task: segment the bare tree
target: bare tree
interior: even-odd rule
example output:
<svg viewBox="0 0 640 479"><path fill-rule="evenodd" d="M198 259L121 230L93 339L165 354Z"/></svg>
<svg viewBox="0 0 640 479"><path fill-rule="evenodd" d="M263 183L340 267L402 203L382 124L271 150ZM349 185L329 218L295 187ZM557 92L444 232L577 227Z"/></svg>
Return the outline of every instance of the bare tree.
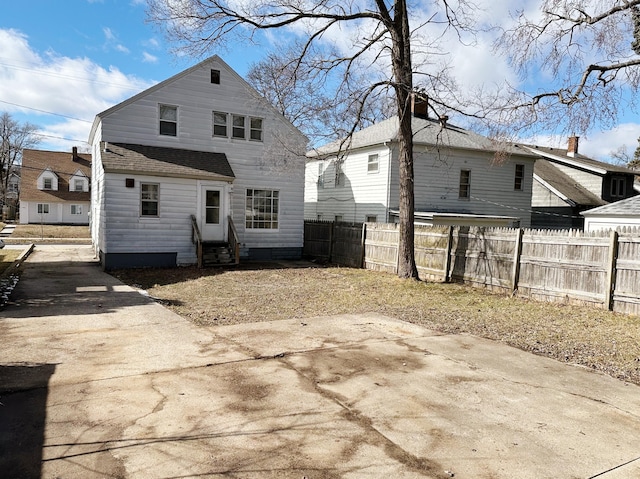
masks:
<svg viewBox="0 0 640 479"><path fill-rule="evenodd" d="M284 116L310 139L312 147L319 146L329 141L341 139L348 135L355 124L358 130L369 126L376 122L393 116L391 98L384 92L376 97L372 95L363 106L359 101L359 89L349 89L344 83L340 89L331 88L331 83L340 83L340 75L335 72L318 71L312 67L319 62L310 52L301 60L300 53L305 47L297 42L283 47L277 48L260 61L252 65L247 75L247 81ZM364 78L351 78L351 83L359 86L366 82Z"/></svg>
<svg viewBox="0 0 640 479"><path fill-rule="evenodd" d="M429 97L432 106L449 107L450 97L437 98L441 90L432 85L444 85L445 69L429 75L428 65L437 63L429 57L444 54L443 35L452 31L460 35L472 29L475 7L470 0L439 0L411 3L406 0L312 0L308 2L285 0L274 2L267 0L148 0L148 15L151 20L165 29L170 37L184 50L200 55L228 43L239 41L246 43L255 40L259 31L282 31L301 39L301 48L292 65L294 70L308 69L318 75L339 71L341 78L335 90L346 89L352 91L357 119L362 116L369 98L383 90L391 89L395 98L395 108L399 123L399 147L400 209L399 276L405 278L418 278L414 255L414 235L413 138L411 122L411 100L415 91L413 53L423 59L419 64L425 89L423 95ZM367 78L366 82L356 88L356 79ZM350 135L359 126L355 121L349 130Z"/></svg>
<svg viewBox="0 0 640 479"><path fill-rule="evenodd" d="M549 78L544 87L527 89L510 89L510 107L499 106L493 110L501 118L503 126L513 129L561 130L566 133L583 133L596 126L607 127L616 124L621 111L637 108L637 96L640 80L640 0L543 0L537 13L515 12L517 21L514 27L504 32L496 45L510 60L525 80L535 73L542 74Z"/></svg>
<svg viewBox="0 0 640 479"><path fill-rule="evenodd" d="M37 127L29 123L22 124L11 117L9 113L3 112L0 116L0 193L3 206L6 204L6 197L8 189L8 182L13 168L21 163L22 153L23 149L34 147L39 143L40 139L36 133Z"/></svg>

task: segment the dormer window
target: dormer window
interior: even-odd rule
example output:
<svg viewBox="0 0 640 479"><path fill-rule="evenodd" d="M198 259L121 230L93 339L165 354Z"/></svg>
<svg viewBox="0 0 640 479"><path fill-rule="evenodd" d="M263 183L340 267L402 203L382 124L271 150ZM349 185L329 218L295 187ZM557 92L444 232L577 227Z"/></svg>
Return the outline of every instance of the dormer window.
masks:
<svg viewBox="0 0 640 479"><path fill-rule="evenodd" d="M75 180L74 181L74 191L79 192L83 192L84 190L84 181L82 180L77 179Z"/></svg>
<svg viewBox="0 0 640 479"><path fill-rule="evenodd" d="M52 178L43 178L43 189L46 190L51 190L52 188Z"/></svg>

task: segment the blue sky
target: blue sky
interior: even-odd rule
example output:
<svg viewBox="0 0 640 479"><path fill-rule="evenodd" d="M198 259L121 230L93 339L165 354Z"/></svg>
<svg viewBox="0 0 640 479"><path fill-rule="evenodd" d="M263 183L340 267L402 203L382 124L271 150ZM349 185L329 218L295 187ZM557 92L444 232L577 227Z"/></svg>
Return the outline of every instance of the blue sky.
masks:
<svg viewBox="0 0 640 479"><path fill-rule="evenodd" d="M140 0L24 0L13 2L3 2L0 18L0 112L8 112L19 121L32 123L40 127L44 137L38 148L65 151L73 146L86 147L90 125L97 113L197 63L199 59L180 57L172 54L161 33L145 21L145 2ZM252 62L260 60L260 51L244 48L240 50L216 52L241 75L245 75ZM60 138L69 138L74 141L64 141Z"/></svg>
<svg viewBox="0 0 640 479"><path fill-rule="evenodd" d="M44 138L38 148L69 152L73 145L85 149L91 124L96 114L158 82L163 80L197 63L201 59L176 56L170 52L171 47L155 27L145 22L146 1L142 0L24 0L3 2L0 18L0 112L8 112L19 121L36 124ZM490 38L481 38L473 52L463 51L459 45L452 53L461 83L472 78L492 83L515 76L503 59L492 56ZM637 139L640 135L640 117L626 114L617 127L604 132L593 132L581 139L580 152L605 161L609 153L624 145L632 152L638 144ZM252 63L260 60L265 49L243 45L216 52L241 75L245 76ZM478 0L479 4L486 3L485 14L493 22L508 21L512 0ZM566 138L537 142L551 146L566 147ZM518 4L526 4L530 9L539 4L538 0L521 0Z"/></svg>

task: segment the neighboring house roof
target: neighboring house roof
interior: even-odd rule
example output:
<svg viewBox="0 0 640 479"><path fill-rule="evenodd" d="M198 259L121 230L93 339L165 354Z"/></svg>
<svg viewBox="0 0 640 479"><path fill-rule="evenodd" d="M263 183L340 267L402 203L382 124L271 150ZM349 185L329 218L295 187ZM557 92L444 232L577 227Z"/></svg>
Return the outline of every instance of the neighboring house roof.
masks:
<svg viewBox="0 0 640 479"><path fill-rule="evenodd" d="M640 195L621 200L580 213L585 216L640 216Z"/></svg>
<svg viewBox="0 0 640 479"><path fill-rule="evenodd" d="M572 206L582 205L587 206L598 206L606 204L606 202L585 188L568 175L558 168L550 161L540 159L536 161L534 168L534 178L555 194Z"/></svg>
<svg viewBox="0 0 640 479"><path fill-rule="evenodd" d="M578 153L573 154L573 157L569 154L567 149L545 147L530 145L523 145L523 148L550 161L593 173L603 176L608 173L638 174L637 172L626 167L614 165L612 164L594 160Z"/></svg>
<svg viewBox="0 0 640 479"><path fill-rule="evenodd" d="M145 173L157 176L167 176L172 177L233 180L235 176L225 154L172 148L120 143L108 143L104 142L101 146L102 150L102 163L106 172L134 173L138 174Z"/></svg>
<svg viewBox="0 0 640 479"><path fill-rule="evenodd" d="M414 144L434 145L473 150L483 150L491 152L502 151L513 154L517 154L534 157L531 153L516 146L496 142L488 138L468 130L449 124L442 125L439 121L421 118L413 116L412 121L412 127L414 138ZM316 157L334 154L343 151L398 141L399 124L398 117L395 116L352 134L350 141L344 142L338 140L327 144L309 152L307 157Z"/></svg>
<svg viewBox="0 0 640 479"><path fill-rule="evenodd" d="M79 169L89 178L91 173L91 155L79 153L75 156L70 152L59 152L29 149L24 149L22 157L20 200L31 202L49 202L72 201L85 202L90 201L90 192L69 191L69 179L75 175ZM38 177L48 168L58 176L58 190L38 190Z"/></svg>

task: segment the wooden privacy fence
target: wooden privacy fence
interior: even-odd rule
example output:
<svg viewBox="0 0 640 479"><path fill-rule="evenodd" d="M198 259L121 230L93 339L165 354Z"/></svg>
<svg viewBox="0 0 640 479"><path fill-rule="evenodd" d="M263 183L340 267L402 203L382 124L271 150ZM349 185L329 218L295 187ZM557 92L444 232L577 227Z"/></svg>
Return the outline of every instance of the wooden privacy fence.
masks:
<svg viewBox="0 0 640 479"><path fill-rule="evenodd" d="M456 281L508 292L540 300L587 304L631 314L640 314L640 229L588 233L574 230L564 231L504 228L456 227L428 227L416 226L414 239L416 264L421 278L439 281ZM305 255L347 266L397 273L399 232L397 224L368 223L355 225L326 222L305 222Z"/></svg>

